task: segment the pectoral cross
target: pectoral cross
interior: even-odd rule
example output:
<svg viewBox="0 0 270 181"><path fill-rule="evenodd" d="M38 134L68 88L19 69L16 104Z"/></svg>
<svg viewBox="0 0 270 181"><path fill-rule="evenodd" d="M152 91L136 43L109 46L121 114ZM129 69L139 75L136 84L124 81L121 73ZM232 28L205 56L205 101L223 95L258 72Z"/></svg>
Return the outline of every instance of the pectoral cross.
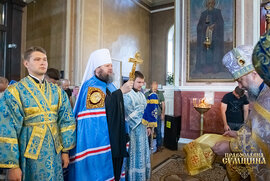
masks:
<svg viewBox="0 0 270 181"><path fill-rule="evenodd" d="M250 135L252 134L245 129L241 129L243 130L239 130L238 133L239 136L242 137L241 143L242 141L243 145L243 149L246 151L248 151L247 148L250 147L250 149L253 149L253 147L250 142L248 137L252 136Z"/></svg>
<svg viewBox="0 0 270 181"><path fill-rule="evenodd" d="M141 64L143 61L140 56L140 53L138 52L137 51L134 57L135 58L129 58L129 62L133 63L132 69L129 75L129 79L132 81L136 80L135 79L135 74L136 66L137 64Z"/></svg>

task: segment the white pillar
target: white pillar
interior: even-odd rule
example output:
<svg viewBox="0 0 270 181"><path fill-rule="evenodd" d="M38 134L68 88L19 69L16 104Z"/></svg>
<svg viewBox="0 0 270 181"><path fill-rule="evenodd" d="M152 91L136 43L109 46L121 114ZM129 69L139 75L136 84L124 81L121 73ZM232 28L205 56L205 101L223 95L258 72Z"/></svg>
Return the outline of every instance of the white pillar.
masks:
<svg viewBox="0 0 270 181"><path fill-rule="evenodd" d="M75 85L79 85L81 82L83 76L84 70L82 58L82 54L83 50L82 45L83 32L84 8L84 0L77 0L76 3L77 3L76 6L76 28L75 33L76 31L75 42L75 61L76 63L74 65L75 71L74 76L75 74Z"/></svg>
<svg viewBox="0 0 270 181"><path fill-rule="evenodd" d="M260 35L260 0L253 0L253 45L255 46L259 39Z"/></svg>
<svg viewBox="0 0 270 181"><path fill-rule="evenodd" d="M66 79L70 79L69 64L70 66L70 42L71 44L70 40L71 38L70 32L71 24L70 26L71 18L71 0L67 0L66 3L66 32L65 49L65 61L64 76Z"/></svg>
<svg viewBox="0 0 270 181"><path fill-rule="evenodd" d="M180 76L180 64L182 61L181 57L180 59L182 53L181 49L181 45L182 41L181 35L183 27L181 27L182 23L181 9L181 1L175 1L175 47L175 67L175 86L177 87L179 86ZM182 82L182 78L181 76L181 80Z"/></svg>
<svg viewBox="0 0 270 181"><path fill-rule="evenodd" d="M245 43L245 0L241 0L241 40L240 45L244 45Z"/></svg>

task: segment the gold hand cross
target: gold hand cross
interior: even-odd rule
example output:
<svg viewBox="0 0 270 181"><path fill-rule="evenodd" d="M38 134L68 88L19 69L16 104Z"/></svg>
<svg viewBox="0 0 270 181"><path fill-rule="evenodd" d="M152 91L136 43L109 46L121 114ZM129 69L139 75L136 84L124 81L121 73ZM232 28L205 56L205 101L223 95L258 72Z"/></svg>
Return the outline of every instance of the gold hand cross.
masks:
<svg viewBox="0 0 270 181"><path fill-rule="evenodd" d="M129 75L129 79L132 81L136 80L135 79L135 75L136 65L139 64L143 63L143 61L140 56L140 53L138 52L137 51L134 57L136 58L129 58L129 62L133 63L132 69Z"/></svg>

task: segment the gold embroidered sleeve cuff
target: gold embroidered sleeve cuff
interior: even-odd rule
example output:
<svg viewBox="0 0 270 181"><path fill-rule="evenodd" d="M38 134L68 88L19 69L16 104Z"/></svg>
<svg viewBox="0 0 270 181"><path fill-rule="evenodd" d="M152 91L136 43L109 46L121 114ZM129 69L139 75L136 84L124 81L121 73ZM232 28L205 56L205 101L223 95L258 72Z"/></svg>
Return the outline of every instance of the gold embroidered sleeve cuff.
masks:
<svg viewBox="0 0 270 181"><path fill-rule="evenodd" d="M19 166L19 152L18 141L16 138L0 137L0 168L18 168Z"/></svg>
<svg viewBox="0 0 270 181"><path fill-rule="evenodd" d="M70 150L75 147L76 137L76 124L71 125L66 127L61 128L61 133L63 149L61 150L64 152Z"/></svg>

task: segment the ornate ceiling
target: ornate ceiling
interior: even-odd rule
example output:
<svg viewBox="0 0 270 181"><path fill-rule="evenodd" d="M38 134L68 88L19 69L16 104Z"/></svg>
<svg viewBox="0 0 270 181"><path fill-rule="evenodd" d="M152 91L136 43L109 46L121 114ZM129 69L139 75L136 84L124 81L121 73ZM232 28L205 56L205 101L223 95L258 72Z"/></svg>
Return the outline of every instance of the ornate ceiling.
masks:
<svg viewBox="0 0 270 181"><path fill-rule="evenodd" d="M158 6L163 5L165 5L173 2L176 0L140 0L149 6L150 7Z"/></svg>

